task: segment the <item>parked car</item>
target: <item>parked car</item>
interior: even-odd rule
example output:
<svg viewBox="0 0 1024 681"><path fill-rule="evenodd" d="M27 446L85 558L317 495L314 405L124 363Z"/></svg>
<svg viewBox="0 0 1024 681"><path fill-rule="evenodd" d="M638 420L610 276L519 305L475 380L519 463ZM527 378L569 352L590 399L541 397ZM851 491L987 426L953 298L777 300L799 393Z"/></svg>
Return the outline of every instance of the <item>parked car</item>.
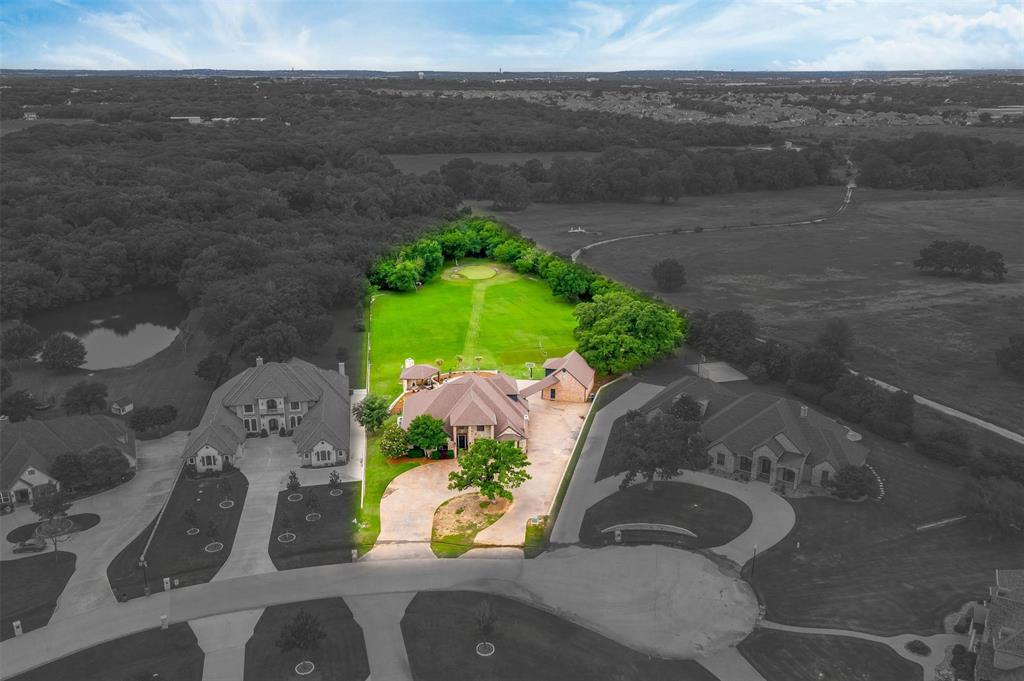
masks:
<svg viewBox="0 0 1024 681"><path fill-rule="evenodd" d="M13 550L14 553L33 553L45 550L47 546L46 541L38 537L32 537L24 541L19 542Z"/></svg>

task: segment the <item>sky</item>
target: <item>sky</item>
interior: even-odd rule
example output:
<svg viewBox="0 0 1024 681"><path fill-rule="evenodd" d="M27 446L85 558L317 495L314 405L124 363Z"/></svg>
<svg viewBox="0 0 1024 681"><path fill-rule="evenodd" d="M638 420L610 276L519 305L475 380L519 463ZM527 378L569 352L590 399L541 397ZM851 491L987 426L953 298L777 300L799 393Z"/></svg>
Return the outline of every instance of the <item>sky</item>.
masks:
<svg viewBox="0 0 1024 681"><path fill-rule="evenodd" d="M882 70L1024 68L1024 3L1020 0L688 0L680 2L636 2L506 0L334 1L207 0L0 0L0 66L6 68L87 69L323 69L504 71L607 71L653 69L706 70Z"/></svg>

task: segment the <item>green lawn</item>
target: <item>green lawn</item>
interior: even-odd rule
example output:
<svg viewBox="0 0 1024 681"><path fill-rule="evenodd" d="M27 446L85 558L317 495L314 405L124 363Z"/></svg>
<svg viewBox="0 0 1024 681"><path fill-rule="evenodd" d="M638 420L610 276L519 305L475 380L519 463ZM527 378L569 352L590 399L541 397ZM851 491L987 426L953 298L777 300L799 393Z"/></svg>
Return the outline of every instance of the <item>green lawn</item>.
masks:
<svg viewBox="0 0 1024 681"><path fill-rule="evenodd" d="M554 297L546 283L534 278L521 276L499 265L487 264L500 270L498 276L487 279L450 278L450 269L417 291L408 293L383 292L376 295L372 307L370 330L371 392L396 396L401 389L397 378L407 357L424 364L443 358L442 370L456 369L456 354L465 357L463 368L473 368L475 355L481 356L481 368L496 369L521 378L529 377L524 362L531 361L539 366L547 358L562 355L575 347L573 306ZM461 261L461 266L472 265L477 261Z"/></svg>
<svg viewBox="0 0 1024 681"><path fill-rule="evenodd" d="M876 681L919 681L923 676L922 667L899 656L888 647L874 642L845 637L810 635L768 630L756 630L737 647L756 670L768 681L862 681L867 678Z"/></svg>
<svg viewBox="0 0 1024 681"><path fill-rule="evenodd" d="M344 494L331 497L328 485L305 487L298 490L305 498L296 502L289 502L287 498L291 492L282 490L278 495L273 526L269 539L269 555L277 570L283 570L329 564L351 562L351 551L355 546L355 526L353 522L358 512L360 493L360 482L348 482L341 485ZM311 493L316 495L319 502L320 519L309 523L304 517L312 511L307 505ZM277 537L285 532L282 522L286 513L291 525L290 532L296 535L295 541L284 543L277 541Z"/></svg>
<svg viewBox="0 0 1024 681"><path fill-rule="evenodd" d="M0 618L0 641L14 636L13 621L20 620L25 632L45 626L49 621L58 598L74 571L76 563L76 555L65 551L58 551L55 556L51 545L49 550L35 555L0 563L0 601L3 605L3 612Z"/></svg>
<svg viewBox="0 0 1024 681"><path fill-rule="evenodd" d="M57 660L15 677L15 681L52 681L58 679L74 679L78 681L134 681L139 679L177 681L198 681L202 680L205 656L188 622L169 625L167 631L157 628L137 633L96 646Z"/></svg>
<svg viewBox="0 0 1024 681"><path fill-rule="evenodd" d="M301 678L340 681L361 681L370 675L363 632L342 598L330 598L268 607L259 619L252 636L245 645L245 681L276 681ZM283 654L275 644L283 627L291 621L302 609L318 619L327 636L320 641L318 650L303 652L295 649ZM316 668L314 673L306 678L294 673L295 664L305 660L313 662Z"/></svg>
<svg viewBox="0 0 1024 681"><path fill-rule="evenodd" d="M361 526L356 535L356 542L361 555L369 551L373 546L380 532L380 501L389 483L400 474L425 462L425 459L404 459L390 460L382 455L379 448L379 436L367 433L367 445L365 479L365 497L358 515Z"/></svg>

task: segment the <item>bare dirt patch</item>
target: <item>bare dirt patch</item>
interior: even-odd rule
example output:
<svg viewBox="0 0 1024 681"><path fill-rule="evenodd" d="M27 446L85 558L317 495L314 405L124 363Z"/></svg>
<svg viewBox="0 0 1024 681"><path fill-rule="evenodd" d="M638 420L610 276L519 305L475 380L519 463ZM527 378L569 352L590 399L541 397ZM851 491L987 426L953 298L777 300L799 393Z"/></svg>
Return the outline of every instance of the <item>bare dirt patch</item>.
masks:
<svg viewBox="0 0 1024 681"><path fill-rule="evenodd" d="M501 499L491 502L478 493L468 493L449 500L440 505L435 512L432 536L432 548L435 554L442 557L460 555L471 548L478 533L498 520L512 504L507 500Z"/></svg>

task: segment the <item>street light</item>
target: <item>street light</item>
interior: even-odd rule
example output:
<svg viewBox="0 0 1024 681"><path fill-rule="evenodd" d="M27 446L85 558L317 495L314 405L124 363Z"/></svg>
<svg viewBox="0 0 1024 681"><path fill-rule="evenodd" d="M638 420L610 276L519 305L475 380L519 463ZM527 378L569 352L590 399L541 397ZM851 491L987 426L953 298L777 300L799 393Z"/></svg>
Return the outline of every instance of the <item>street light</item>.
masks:
<svg viewBox="0 0 1024 681"><path fill-rule="evenodd" d="M148 580L148 561L141 557L138 562L138 566L142 568L144 573L144 579L145 591L146 595L149 595L150 591Z"/></svg>

